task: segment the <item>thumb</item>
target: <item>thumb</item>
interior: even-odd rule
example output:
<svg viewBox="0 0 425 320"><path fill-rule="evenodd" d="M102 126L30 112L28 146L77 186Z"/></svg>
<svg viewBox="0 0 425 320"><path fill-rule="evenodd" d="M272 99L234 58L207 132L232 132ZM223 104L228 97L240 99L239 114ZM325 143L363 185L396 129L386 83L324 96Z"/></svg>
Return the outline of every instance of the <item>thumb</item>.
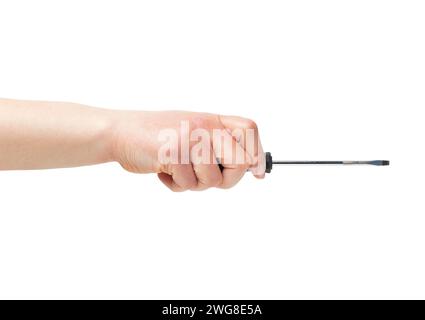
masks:
<svg viewBox="0 0 425 320"><path fill-rule="evenodd" d="M253 174L256 177L260 179L264 178L265 174L266 166L265 156L262 145L257 124L252 120L235 116L220 116L220 120L222 124L247 153L251 156L253 162L249 169Z"/></svg>

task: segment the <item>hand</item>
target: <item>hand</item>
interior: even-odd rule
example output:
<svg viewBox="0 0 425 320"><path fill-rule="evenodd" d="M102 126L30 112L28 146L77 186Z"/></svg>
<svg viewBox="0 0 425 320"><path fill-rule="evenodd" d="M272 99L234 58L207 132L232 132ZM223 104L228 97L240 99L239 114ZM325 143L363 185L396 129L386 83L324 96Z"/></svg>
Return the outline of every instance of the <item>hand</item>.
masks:
<svg viewBox="0 0 425 320"><path fill-rule="evenodd" d="M181 112L176 111L162 112L117 111L114 117L112 152L113 160L117 161L128 171L138 173L157 173L160 180L173 191L202 190L213 187L224 188L233 187L249 169L257 178L263 178L265 170L265 161L256 124L252 121L244 118L203 113ZM177 161L167 163L160 159L161 149L164 149L164 141L160 141L161 135L170 131L176 133L177 141L169 146L170 154L178 155ZM195 151L197 142L199 148L199 141L190 137L194 135L203 138L203 146L207 145L209 149L209 155L201 155ZM219 132L223 135L219 138L214 136L214 132ZM188 153L185 158L183 147L187 146ZM223 171L218 167L217 160L223 167ZM224 143L225 138L232 143ZM237 155L244 155L237 159ZM198 135L201 131L204 135ZM184 157L186 161L182 161Z"/></svg>

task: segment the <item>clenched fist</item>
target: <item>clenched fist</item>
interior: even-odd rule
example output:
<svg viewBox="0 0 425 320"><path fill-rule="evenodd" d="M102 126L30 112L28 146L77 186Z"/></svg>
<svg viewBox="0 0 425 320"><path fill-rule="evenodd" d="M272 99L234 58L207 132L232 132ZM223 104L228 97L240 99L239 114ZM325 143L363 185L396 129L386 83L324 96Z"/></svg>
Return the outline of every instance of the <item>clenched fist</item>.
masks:
<svg viewBox="0 0 425 320"><path fill-rule="evenodd" d="M243 176L247 170L252 171L256 177L260 178L264 177L265 167L263 150L259 139L257 126L253 121L243 118L202 113L168 111L162 112L143 112L131 111L129 112L119 112L116 118L113 158L126 169L132 172L145 173L156 172L163 183L174 191L195 190L202 190L212 187L229 188L235 185Z"/></svg>

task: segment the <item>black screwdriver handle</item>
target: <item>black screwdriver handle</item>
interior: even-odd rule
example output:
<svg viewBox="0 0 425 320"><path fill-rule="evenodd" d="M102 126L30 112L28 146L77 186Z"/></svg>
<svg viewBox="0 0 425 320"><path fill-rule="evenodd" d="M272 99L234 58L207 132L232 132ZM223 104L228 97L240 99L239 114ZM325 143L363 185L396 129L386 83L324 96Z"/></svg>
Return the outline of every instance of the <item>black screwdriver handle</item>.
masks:
<svg viewBox="0 0 425 320"><path fill-rule="evenodd" d="M266 168L265 172L270 174L273 167L273 161L272 156L270 152L266 152L265 155L266 164ZM224 168L222 164L218 164L219 167L221 172L225 169Z"/></svg>
<svg viewBox="0 0 425 320"><path fill-rule="evenodd" d="M265 172L267 173L271 173L271 171L273 167L273 160L272 156L270 152L266 152L265 154L266 160L266 168Z"/></svg>

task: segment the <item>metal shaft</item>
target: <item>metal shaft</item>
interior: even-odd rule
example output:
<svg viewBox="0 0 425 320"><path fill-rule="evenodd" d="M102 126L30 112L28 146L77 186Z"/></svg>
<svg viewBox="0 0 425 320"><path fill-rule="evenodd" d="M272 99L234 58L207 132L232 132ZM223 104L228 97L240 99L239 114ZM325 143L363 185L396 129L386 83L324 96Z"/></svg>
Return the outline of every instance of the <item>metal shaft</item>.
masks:
<svg viewBox="0 0 425 320"><path fill-rule="evenodd" d="M286 161L288 160L283 161L277 160L279 161L273 161L272 157L270 152L266 152L266 173L270 173L274 165L365 165L386 166L390 165L388 160L381 160L359 161Z"/></svg>
<svg viewBox="0 0 425 320"><path fill-rule="evenodd" d="M372 160L370 161L274 161L271 163L278 165L376 165L380 166L389 165L389 161L385 160Z"/></svg>

